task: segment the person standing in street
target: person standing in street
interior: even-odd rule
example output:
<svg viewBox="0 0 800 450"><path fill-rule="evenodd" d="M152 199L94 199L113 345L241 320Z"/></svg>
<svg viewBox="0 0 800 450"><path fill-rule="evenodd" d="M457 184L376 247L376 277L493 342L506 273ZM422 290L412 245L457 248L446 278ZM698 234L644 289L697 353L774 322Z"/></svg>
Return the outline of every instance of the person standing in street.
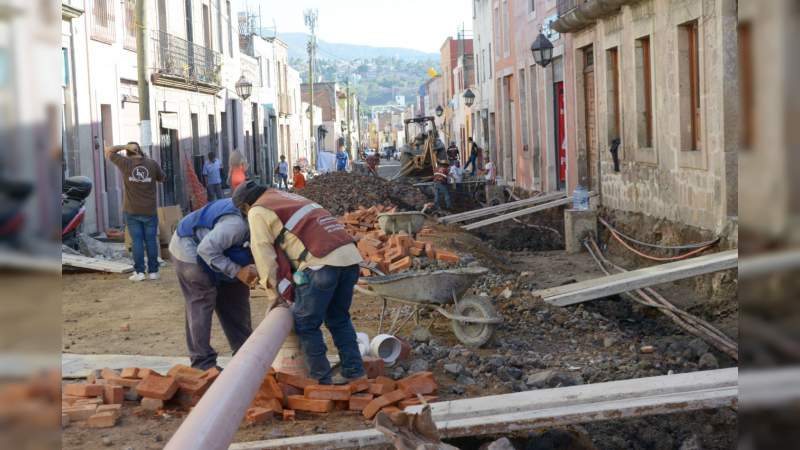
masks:
<svg viewBox="0 0 800 450"><path fill-rule="evenodd" d="M229 160L229 168L228 181L231 188L231 193L235 191L238 186L246 180L247 164L242 154L237 150L233 150L230 155Z"/></svg>
<svg viewBox="0 0 800 450"><path fill-rule="evenodd" d="M353 240L339 221L319 205L299 195L272 189L266 190L251 180L234 192L234 203L247 215L251 234L251 247L262 285L266 290L269 309L281 301L290 302L295 324L295 331L299 339L311 377L321 384L346 384L356 379L364 378L365 373L350 312L354 288L359 276L359 264L362 260ZM327 357L327 350L320 327L325 323L339 352L341 364L340 374L334 375Z"/></svg>
<svg viewBox="0 0 800 450"><path fill-rule="evenodd" d="M288 190L288 182L289 166L286 160L285 155L280 155L280 161L275 169L275 173L278 177L278 188L281 189Z"/></svg>
<svg viewBox="0 0 800 450"><path fill-rule="evenodd" d="M475 143L471 137L468 137L469 158L464 168L464 172L472 165L471 176L475 177L476 172L478 167L477 167L480 150L479 146Z"/></svg>
<svg viewBox="0 0 800 450"><path fill-rule="evenodd" d="M460 161L456 160L454 164L450 167L449 174L449 178L455 186L456 192L460 194L462 191L463 174L464 172L460 165Z"/></svg>
<svg viewBox="0 0 800 450"><path fill-rule="evenodd" d="M448 210L452 208L451 197L448 189L449 165L446 160L439 161L438 166L434 172L433 178L434 196L434 203L436 208L441 210L440 200L440 196L443 196L445 205Z"/></svg>
<svg viewBox="0 0 800 450"><path fill-rule="evenodd" d="M205 370L216 366L217 354L211 344L212 315L215 311L234 355L252 333L250 306L250 288L256 284L258 275L249 246L249 227L240 210L235 207L231 199L222 199L210 203L186 216L181 220L172 236L169 247L179 284L185 300L185 320L186 340L192 367Z"/></svg>
<svg viewBox="0 0 800 450"><path fill-rule="evenodd" d="M221 162L216 158L216 154L213 152L208 152L208 159L203 168L203 174L205 179L208 198L208 201L211 202L223 198L221 172Z"/></svg>
<svg viewBox="0 0 800 450"><path fill-rule="evenodd" d="M379 176L378 171L378 167L380 159L376 151L370 154L370 155L366 157L366 164L370 175L377 177Z"/></svg>
<svg viewBox="0 0 800 450"><path fill-rule="evenodd" d="M344 146L340 146L336 154L336 170L342 172L347 171L348 159L349 159L347 154L344 150Z"/></svg>
<svg viewBox="0 0 800 450"><path fill-rule="evenodd" d="M147 157L136 142L130 142L125 145L119 145L105 148L105 156L119 169L123 176L124 192L123 216L132 241L132 249L134 264L134 274L128 278L132 281L142 281L148 277L152 280L160 279L158 258L159 254L157 205L157 183L165 181L166 176L158 163ZM145 272L145 250L147 257L147 276ZM126 150L126 157L120 154L121 150Z"/></svg>
<svg viewBox="0 0 800 450"><path fill-rule="evenodd" d="M490 159L487 155L485 158L484 170L483 171L487 185L492 185L496 184L496 169L494 163L490 161Z"/></svg>
<svg viewBox="0 0 800 450"><path fill-rule="evenodd" d="M295 165L293 168L293 187L295 191L300 190L304 188L306 184L306 180L304 175L302 174L300 165Z"/></svg>
<svg viewBox="0 0 800 450"><path fill-rule="evenodd" d="M459 150L455 142L453 140L446 151L447 158L451 166L453 166L455 162L459 160Z"/></svg>

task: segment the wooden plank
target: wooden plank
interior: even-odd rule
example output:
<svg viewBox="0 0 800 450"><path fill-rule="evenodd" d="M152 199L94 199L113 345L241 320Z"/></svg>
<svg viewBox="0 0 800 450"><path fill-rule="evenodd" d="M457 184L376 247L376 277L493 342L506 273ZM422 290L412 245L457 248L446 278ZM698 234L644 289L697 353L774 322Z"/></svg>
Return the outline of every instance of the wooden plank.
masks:
<svg viewBox="0 0 800 450"><path fill-rule="evenodd" d="M104 260L78 255L74 255L62 252L62 265L93 270L97 271L113 273L125 273L133 271L133 267L131 264L114 261Z"/></svg>
<svg viewBox="0 0 800 450"><path fill-rule="evenodd" d="M776 367L765 369L742 370L739 379L739 384L741 388L741 406L742 410L774 409L795 404L800 400L800 366L796 365L785 367Z"/></svg>
<svg viewBox="0 0 800 450"><path fill-rule="evenodd" d="M766 253L743 258L739 261L738 272L739 279L750 279L777 272L785 272L800 268L800 250L796 249Z"/></svg>
<svg viewBox="0 0 800 450"><path fill-rule="evenodd" d="M61 273L61 266L56 259L50 256L36 256L8 249L3 249L0 253L0 269L25 270L52 273Z"/></svg>
<svg viewBox="0 0 800 450"><path fill-rule="evenodd" d="M533 292L534 297L538 297L550 304L558 306L566 306L637 289L737 267L738 257L738 249L726 251L698 257L620 273L598 278Z"/></svg>
<svg viewBox="0 0 800 450"><path fill-rule="evenodd" d="M572 196L540 205L524 209L503 215L491 218L465 225L462 228L466 230L471 230L523 216L556 207L568 204L572 202Z"/></svg>
<svg viewBox="0 0 800 450"><path fill-rule="evenodd" d="M465 212L446 216L440 218L439 222L445 224L455 223L503 212L525 206L531 206L555 200L566 197L566 193L561 192L544 195L516 201L494 206L487 207Z"/></svg>
<svg viewBox="0 0 800 450"><path fill-rule="evenodd" d="M693 377L686 377L682 374L571 387L599 393L608 388L624 393L618 399L600 395L589 399L584 397L574 398L562 388L544 390L447 402L452 405L460 402L489 403L496 397L526 397L526 408L522 410L483 413L467 417L434 417L439 433L446 438L502 433L538 428L677 412L733 406L737 404L738 389L736 378L737 368L712 371ZM295 448L324 448L328 449L359 448L390 443L386 437L373 429L231 444L229 450L278 449ZM655 389L666 377L676 377L672 391L659 394L626 394L625 387L646 383ZM540 403L533 396L547 397L557 392L559 403L548 402ZM407 411L418 411L422 407L408 407ZM709 389L710 383L720 384ZM697 378L707 380L697 384ZM439 404L432 404L433 409Z"/></svg>

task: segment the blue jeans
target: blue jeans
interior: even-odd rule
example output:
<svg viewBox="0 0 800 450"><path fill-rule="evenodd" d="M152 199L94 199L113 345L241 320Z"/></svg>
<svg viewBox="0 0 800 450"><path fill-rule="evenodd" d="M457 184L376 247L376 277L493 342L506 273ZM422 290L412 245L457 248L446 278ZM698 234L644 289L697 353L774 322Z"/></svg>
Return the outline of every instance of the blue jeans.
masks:
<svg viewBox="0 0 800 450"><path fill-rule="evenodd" d="M283 185L283 189L288 189L288 174L284 174L280 173L278 175L278 188L280 189Z"/></svg>
<svg viewBox="0 0 800 450"><path fill-rule="evenodd" d="M439 202L440 195L444 196L444 201L447 209L452 209L452 204L450 194L447 185L442 183L434 182L434 202L436 207L440 209L440 200Z"/></svg>
<svg viewBox="0 0 800 450"><path fill-rule="evenodd" d="M148 273L157 273L159 269L158 255L159 251L158 244L158 216L137 215L125 213L124 216L132 242L132 248L134 263L134 270L138 273L145 273L144 254L146 248Z"/></svg>
<svg viewBox="0 0 800 450"><path fill-rule="evenodd" d="M340 356L342 377L357 378L365 374L354 328L349 311L351 305L354 288L359 276L359 269L357 265L345 267L324 266L316 271L306 270L310 282L295 288L295 301L292 307L295 323L295 331L299 338L311 378L316 379L321 384L331 384L331 367L326 355L327 350L320 327L324 322L331 334Z"/></svg>
<svg viewBox="0 0 800 450"><path fill-rule="evenodd" d="M471 155L468 161L464 167L464 171L466 171L469 166L472 165L472 169L471 174L474 177L477 169L477 155Z"/></svg>

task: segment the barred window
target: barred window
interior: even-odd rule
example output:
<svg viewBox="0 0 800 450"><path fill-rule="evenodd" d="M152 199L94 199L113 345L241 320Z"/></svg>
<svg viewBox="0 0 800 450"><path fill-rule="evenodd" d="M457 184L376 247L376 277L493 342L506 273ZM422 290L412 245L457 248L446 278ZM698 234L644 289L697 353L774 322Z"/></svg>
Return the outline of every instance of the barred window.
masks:
<svg viewBox="0 0 800 450"><path fill-rule="evenodd" d="M116 40L115 27L115 13L113 0L93 0L92 11L92 38L106 42L112 43Z"/></svg>
<svg viewBox="0 0 800 450"><path fill-rule="evenodd" d="M123 44L126 49L136 51L136 35L135 12L135 0L124 0L123 4L124 10L124 38Z"/></svg>

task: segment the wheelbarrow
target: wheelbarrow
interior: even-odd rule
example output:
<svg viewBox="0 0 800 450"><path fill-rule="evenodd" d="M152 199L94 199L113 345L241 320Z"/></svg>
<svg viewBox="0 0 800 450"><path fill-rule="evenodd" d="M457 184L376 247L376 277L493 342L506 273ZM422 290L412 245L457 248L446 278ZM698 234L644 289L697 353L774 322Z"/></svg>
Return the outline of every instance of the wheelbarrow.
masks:
<svg viewBox="0 0 800 450"><path fill-rule="evenodd" d="M383 304L380 316L378 334L382 333L389 301L411 306L410 312L405 308L395 308L391 325L388 328L387 334L396 334L412 317L419 326L421 312L425 311L436 312L450 320L453 332L460 342L469 347L480 347L490 340L497 324L503 322L487 298L471 296L462 298L478 276L488 273L488 269L481 267L470 267L429 272L410 272L361 278L367 287L356 285L356 290L364 294L382 299ZM433 326L435 316L427 327ZM451 312L444 307L453 306ZM364 266L375 272L380 273L373 268Z"/></svg>
<svg viewBox="0 0 800 450"><path fill-rule="evenodd" d="M388 234L394 234L402 231L406 232L410 235L415 235L423 226L425 219L425 213L414 211L408 212L382 213L377 216L379 226L381 230Z"/></svg>

